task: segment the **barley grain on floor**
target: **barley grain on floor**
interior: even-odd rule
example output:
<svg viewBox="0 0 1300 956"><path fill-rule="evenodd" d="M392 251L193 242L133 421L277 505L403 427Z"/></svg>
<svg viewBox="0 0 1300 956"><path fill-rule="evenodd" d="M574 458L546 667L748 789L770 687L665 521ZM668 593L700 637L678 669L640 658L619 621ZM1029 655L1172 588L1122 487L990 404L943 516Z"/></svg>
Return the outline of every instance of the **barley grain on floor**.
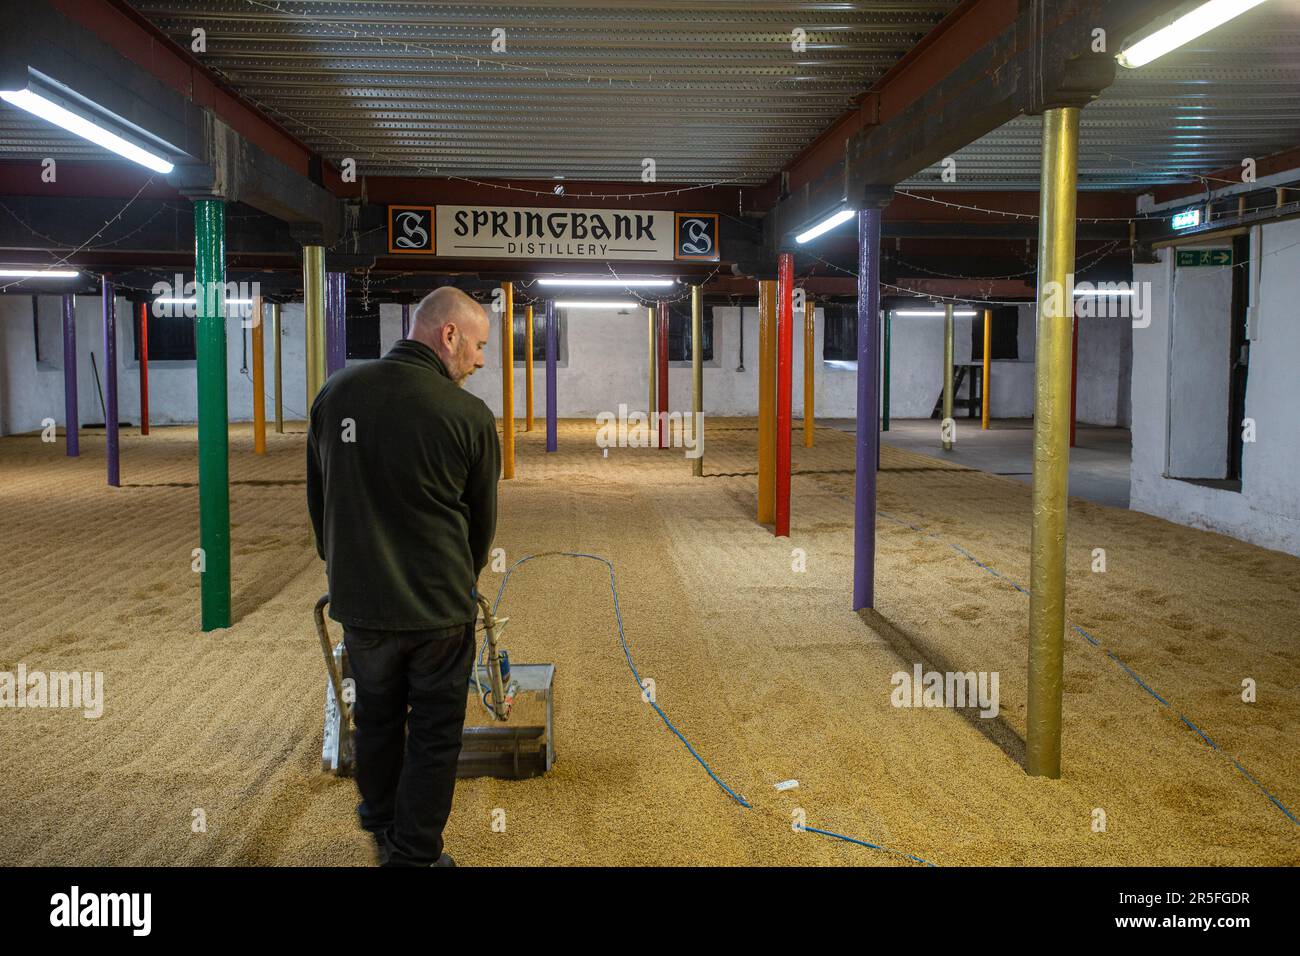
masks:
<svg viewBox="0 0 1300 956"><path fill-rule="evenodd" d="M1294 634L1300 621L1300 561L1219 536L1080 501L1070 507L1069 614L1177 707L1163 709L1099 650L1072 633L1067 639L1065 777L1058 782L1026 778L1015 758L1024 732L1026 596L955 552L956 544L1009 578L1027 583L1028 487L886 446L880 483L880 523L877 615L850 612L853 436L819 428L814 450L795 442L792 537L779 540L754 523L756 433L750 420L718 422L706 442L706 479L693 479L679 451L596 448L593 424L561 422L559 453L546 455L542 430L519 432L519 478L503 485L499 545L509 561L537 551L582 550L615 562L628 640L642 675L655 679L657 699L717 773L755 806L745 811L724 795L641 700L619 646L604 568L592 562L550 558L520 567L502 604L513 659L556 661L558 764L546 778L521 782L470 780L460 784L447 844L463 861L487 864L783 864L908 865L906 859L792 830L792 817L941 863L1255 864L1300 862L1296 826L1175 716L1191 715L1293 810L1300 802L1295 746L1300 680ZM309 612L324 583L303 507L301 424L254 457L247 426L231 429L235 626L221 633L197 632L195 436L191 427L123 434L123 488L103 486L103 437L86 434L79 461L32 436L0 439L1 668L103 670L109 704L99 721L68 712L0 710L0 863L367 864L370 847L354 824L355 786L318 771L324 679ZM891 708L890 675L919 661L933 667L1000 672L1002 712L991 724L948 711ZM1259 682L1258 703L1239 700L1243 677ZM1091 572L1092 548L1107 548L1107 573ZM1106 810L1107 832L1092 832L1093 809ZM790 777L801 787L779 794L771 785ZM793 548L806 557L806 571L792 571ZM494 811L505 811L506 832L493 832Z"/></svg>

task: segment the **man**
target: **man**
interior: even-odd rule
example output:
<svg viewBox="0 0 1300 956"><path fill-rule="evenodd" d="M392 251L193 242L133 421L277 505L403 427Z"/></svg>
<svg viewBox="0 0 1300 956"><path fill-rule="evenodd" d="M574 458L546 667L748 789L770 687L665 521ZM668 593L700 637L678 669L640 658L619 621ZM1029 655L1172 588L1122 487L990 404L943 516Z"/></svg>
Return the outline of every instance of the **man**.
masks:
<svg viewBox="0 0 1300 956"><path fill-rule="evenodd" d="M322 387L312 406L307 447L307 492L318 552L327 564L331 617L340 622L355 684L355 752L360 824L373 835L381 865L455 866L443 849L442 833L451 808L471 670L475 654L476 580L488 558L495 529L500 456L495 420L485 403L460 387L482 364L489 326L482 308L464 293L446 286L428 295L417 307L410 334L381 359L336 372Z"/></svg>

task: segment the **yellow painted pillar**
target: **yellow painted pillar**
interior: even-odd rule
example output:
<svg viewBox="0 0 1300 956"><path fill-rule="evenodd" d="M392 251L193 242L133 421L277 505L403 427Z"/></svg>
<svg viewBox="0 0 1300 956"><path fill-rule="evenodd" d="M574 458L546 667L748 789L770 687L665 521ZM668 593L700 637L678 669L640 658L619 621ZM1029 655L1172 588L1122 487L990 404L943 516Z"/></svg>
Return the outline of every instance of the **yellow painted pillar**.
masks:
<svg viewBox="0 0 1300 956"><path fill-rule="evenodd" d="M263 302L262 296L258 295L253 297L252 314L252 377L254 448L255 454L264 454L266 448L264 366Z"/></svg>
<svg viewBox="0 0 1300 956"><path fill-rule="evenodd" d="M758 501L757 516L759 523L775 524L775 454L776 420L775 398L776 380L776 331L777 285L776 280L760 280L759 285L759 385L758 408Z"/></svg>
<svg viewBox="0 0 1300 956"><path fill-rule="evenodd" d="M703 429L702 419L703 361L703 305L702 286L697 284L691 287L692 325L692 434L698 454L692 460L692 474L696 477L703 477L703 458L702 451Z"/></svg>
<svg viewBox="0 0 1300 956"><path fill-rule="evenodd" d="M514 383L513 374L514 368L513 345L513 284L505 281L502 285L503 294L503 304L501 324L502 380L503 407L502 418L503 433L502 444L502 479L513 479L515 472L514 420Z"/></svg>
<svg viewBox="0 0 1300 956"><path fill-rule="evenodd" d="M953 418L953 396L954 326L953 303L945 303L944 316L944 367L941 432L942 446L945 451L951 451L953 443L949 428L955 429L955 422Z"/></svg>
<svg viewBox="0 0 1300 956"><path fill-rule="evenodd" d="M656 375L657 362L656 337L656 309L652 306L647 308L648 330L648 384L647 427L649 434L647 438L647 447L654 447L657 443L657 429L654 423L657 406Z"/></svg>
<svg viewBox="0 0 1300 956"><path fill-rule="evenodd" d="M983 355L982 384L982 429L987 430L990 426L990 399L989 395L991 359L991 309L984 309Z"/></svg>
<svg viewBox="0 0 1300 956"><path fill-rule="evenodd" d="M526 308L526 346L525 367L526 389L526 416L525 431L532 431L534 424L534 380L533 376L534 348L534 320L533 307L530 303Z"/></svg>
<svg viewBox="0 0 1300 956"><path fill-rule="evenodd" d="M804 406L803 427L805 447L810 448L814 447L814 420L815 416L814 399L814 379L815 361L814 357L815 339L815 306L811 296L805 294L804 308Z"/></svg>
<svg viewBox="0 0 1300 956"><path fill-rule="evenodd" d="M1065 616L1066 541L1073 308L1079 108L1056 106L1043 114L1039 250L1038 255L1038 306L1032 502L1026 768L1030 775L1057 778L1061 773L1062 696Z"/></svg>
<svg viewBox="0 0 1300 956"><path fill-rule="evenodd" d="M325 331L325 266L323 246L309 245L303 247L303 272L306 366L306 397L308 414L317 394L327 377Z"/></svg>

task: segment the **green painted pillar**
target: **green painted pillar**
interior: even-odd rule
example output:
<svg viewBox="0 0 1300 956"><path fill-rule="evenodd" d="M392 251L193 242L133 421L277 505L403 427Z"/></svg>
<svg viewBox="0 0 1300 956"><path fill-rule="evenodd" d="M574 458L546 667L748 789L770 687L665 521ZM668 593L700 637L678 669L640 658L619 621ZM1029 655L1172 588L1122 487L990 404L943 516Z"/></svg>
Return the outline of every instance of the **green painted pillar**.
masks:
<svg viewBox="0 0 1300 956"><path fill-rule="evenodd" d="M890 354L891 342L892 310L885 310L884 319L883 346L883 355L882 359L883 369L882 420L882 431L888 431L890 427Z"/></svg>
<svg viewBox="0 0 1300 956"><path fill-rule="evenodd" d="M225 272L225 236L224 201L217 199L199 199L194 202L196 249L195 279L197 288L196 342L197 372L200 542L202 550L201 593L201 623L204 632L231 626L231 582L228 435L227 359L224 302Z"/></svg>

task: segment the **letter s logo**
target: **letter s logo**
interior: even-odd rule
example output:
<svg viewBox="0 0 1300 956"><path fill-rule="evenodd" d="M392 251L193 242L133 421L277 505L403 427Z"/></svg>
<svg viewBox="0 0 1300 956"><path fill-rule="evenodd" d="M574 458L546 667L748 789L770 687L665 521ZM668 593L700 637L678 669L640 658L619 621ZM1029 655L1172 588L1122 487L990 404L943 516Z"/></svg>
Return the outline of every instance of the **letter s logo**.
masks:
<svg viewBox="0 0 1300 956"><path fill-rule="evenodd" d="M683 220L684 234L681 252L687 255L710 255L713 251L713 241L709 234L708 222L702 219L694 218Z"/></svg>
<svg viewBox="0 0 1300 956"><path fill-rule="evenodd" d="M428 247L429 234L422 224L422 215L416 212L407 211L397 214L397 224L403 234L395 238L395 245L408 249L416 249Z"/></svg>

